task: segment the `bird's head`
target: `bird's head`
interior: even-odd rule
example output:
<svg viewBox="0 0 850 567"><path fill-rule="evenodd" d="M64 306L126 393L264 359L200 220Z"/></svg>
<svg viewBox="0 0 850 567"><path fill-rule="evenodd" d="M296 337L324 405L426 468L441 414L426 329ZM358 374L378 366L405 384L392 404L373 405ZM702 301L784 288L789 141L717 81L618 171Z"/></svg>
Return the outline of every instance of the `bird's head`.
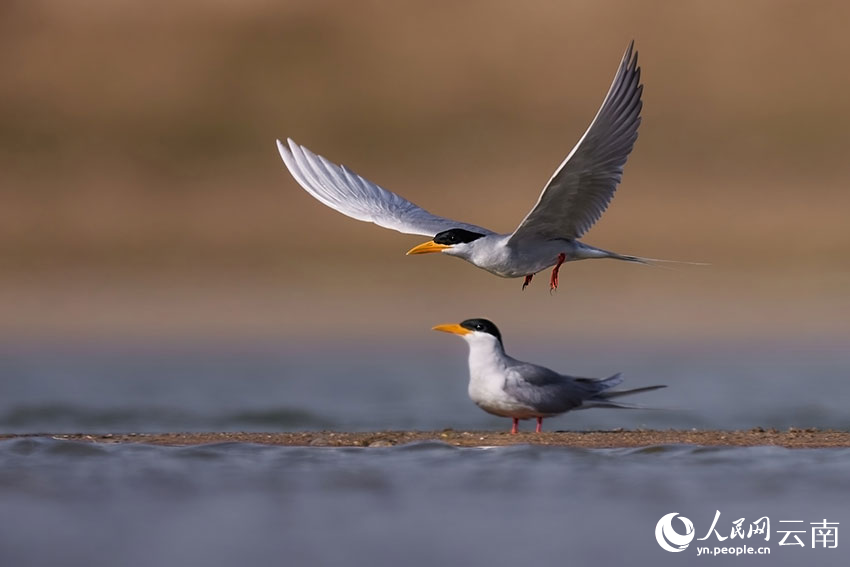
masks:
<svg viewBox="0 0 850 567"><path fill-rule="evenodd" d="M490 343L497 342L500 348L503 346L501 333L494 323L486 319L478 318L468 319L458 324L444 324L433 327L432 330L440 331L458 335L467 340L470 344L477 343Z"/></svg>
<svg viewBox="0 0 850 567"><path fill-rule="evenodd" d="M407 252L408 255L422 254L442 252L452 255L463 256L470 254L470 244L486 235L461 228L454 228L436 234L432 240L423 243L416 246Z"/></svg>

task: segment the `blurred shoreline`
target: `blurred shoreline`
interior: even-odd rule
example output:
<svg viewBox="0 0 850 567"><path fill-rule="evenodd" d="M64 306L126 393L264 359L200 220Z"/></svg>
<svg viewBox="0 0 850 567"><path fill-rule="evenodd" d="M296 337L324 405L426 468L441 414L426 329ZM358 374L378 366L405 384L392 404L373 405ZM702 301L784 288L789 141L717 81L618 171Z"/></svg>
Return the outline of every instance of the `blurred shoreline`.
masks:
<svg viewBox="0 0 850 567"><path fill-rule="evenodd" d="M672 270L598 261L566 266L561 290L550 295L544 283L521 291L521 280L501 280L449 258L428 258L445 265L445 275L425 265L401 266L411 259L403 257L385 270L376 270L375 275L352 272L344 264L293 276L282 274L248 278L166 272L131 277L124 275L35 278L5 276L0 282L0 339L10 342L45 341L172 341L293 342L327 341L343 344L370 341L387 345L421 339L434 324L457 321L476 315L493 319L515 340L550 342L647 344L658 342L686 346L706 343L756 345L760 344L845 345L850 332L850 301L844 290L850 289L850 276L844 272L801 275L782 273L751 274L694 265Z"/></svg>
<svg viewBox="0 0 850 567"><path fill-rule="evenodd" d="M178 3L152 14L128 2L94 1L92 10L74 10L49 1L10 2L0 9L0 51L7 73L0 87L0 334L3 341L282 339L295 341L416 340L434 323L482 314L529 338L604 341L845 343L850 334L850 226L847 222L850 128L845 98L850 78L838 72L850 57L843 24L850 16L850 6L831 2L813 9L791 2L731 6L617 5L582 2L526 9L508 3L452 5L451 17L422 5L251 2L247 5ZM564 288L551 298L541 283L520 294L518 281L500 280L450 258L404 258L417 239L347 219L311 199L289 176L275 151L274 138L288 136L432 211L506 232L512 230L536 200L539 190L585 129L601 101L624 47L635 38L646 88L641 133L614 202L584 241L623 253L712 264L653 270L598 261L566 266Z"/></svg>

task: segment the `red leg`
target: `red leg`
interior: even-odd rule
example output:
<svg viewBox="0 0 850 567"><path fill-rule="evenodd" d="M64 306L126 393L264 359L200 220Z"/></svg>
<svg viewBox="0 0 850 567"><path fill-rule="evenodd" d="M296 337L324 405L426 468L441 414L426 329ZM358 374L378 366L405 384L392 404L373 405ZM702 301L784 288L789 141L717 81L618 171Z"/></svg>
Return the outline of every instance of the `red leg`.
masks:
<svg viewBox="0 0 850 567"><path fill-rule="evenodd" d="M534 274L530 274L525 276L524 282L522 286L522 287L523 292L532 280Z"/></svg>
<svg viewBox="0 0 850 567"><path fill-rule="evenodd" d="M560 266L565 262L566 256L564 253L560 253L558 256L556 265L553 270L551 275L550 282L550 291L555 291L558 287L558 278L559 270Z"/></svg>
<svg viewBox="0 0 850 567"><path fill-rule="evenodd" d="M513 418L513 426L512 424L511 434L517 434L518 430L518 422L519 422L518 418Z"/></svg>
<svg viewBox="0 0 850 567"><path fill-rule="evenodd" d="M537 420L536 433L541 433L542 429L542 425L543 419L542 417L537 417Z"/></svg>

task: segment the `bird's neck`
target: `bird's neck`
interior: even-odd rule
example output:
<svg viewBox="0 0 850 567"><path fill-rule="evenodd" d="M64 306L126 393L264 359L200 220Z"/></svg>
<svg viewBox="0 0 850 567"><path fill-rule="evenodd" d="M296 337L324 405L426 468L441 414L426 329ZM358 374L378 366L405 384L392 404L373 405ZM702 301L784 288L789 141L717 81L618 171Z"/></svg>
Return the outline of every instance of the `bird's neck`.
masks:
<svg viewBox="0 0 850 567"><path fill-rule="evenodd" d="M470 344L469 361L470 375L473 380L479 377L495 373L499 373L505 368L508 358L500 341L494 337L476 341Z"/></svg>

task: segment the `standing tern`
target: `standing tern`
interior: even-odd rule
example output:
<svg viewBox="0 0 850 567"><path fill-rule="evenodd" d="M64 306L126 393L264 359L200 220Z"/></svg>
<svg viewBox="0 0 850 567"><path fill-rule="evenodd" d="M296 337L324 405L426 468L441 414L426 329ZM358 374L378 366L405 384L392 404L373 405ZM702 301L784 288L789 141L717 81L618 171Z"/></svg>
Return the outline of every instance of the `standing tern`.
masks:
<svg viewBox="0 0 850 567"><path fill-rule="evenodd" d="M578 240L601 216L609 204L622 177L624 166L637 138L642 106L640 72L632 42L626 50L612 84L599 110L586 132L550 178L534 206L512 234L500 234L478 226L434 215L404 198L365 179L344 166L339 166L288 139L288 147L278 140L279 153L292 176L308 193L327 206L347 216L408 234L428 235L432 239L409 250L407 254L441 253L461 258L493 274L507 278L524 277L523 290L535 274L553 265L549 291L557 289L559 268L564 262L594 258L610 258L647 264L653 259L625 255L590 246Z"/></svg>
<svg viewBox="0 0 850 567"><path fill-rule="evenodd" d="M459 324L446 324L435 326L434 330L460 335L469 345L469 363L470 377L468 393L473 402L486 412L499 416L513 418L511 434L517 434L519 419L537 418L536 432L541 433L543 419L577 409L596 407L635 409L637 406L616 402L613 398L659 389L667 386L658 385L626 390L609 390L624 381L619 373L605 379L580 378L561 374L544 367L515 359L505 353L500 331L490 320L477 318L465 320Z"/></svg>

